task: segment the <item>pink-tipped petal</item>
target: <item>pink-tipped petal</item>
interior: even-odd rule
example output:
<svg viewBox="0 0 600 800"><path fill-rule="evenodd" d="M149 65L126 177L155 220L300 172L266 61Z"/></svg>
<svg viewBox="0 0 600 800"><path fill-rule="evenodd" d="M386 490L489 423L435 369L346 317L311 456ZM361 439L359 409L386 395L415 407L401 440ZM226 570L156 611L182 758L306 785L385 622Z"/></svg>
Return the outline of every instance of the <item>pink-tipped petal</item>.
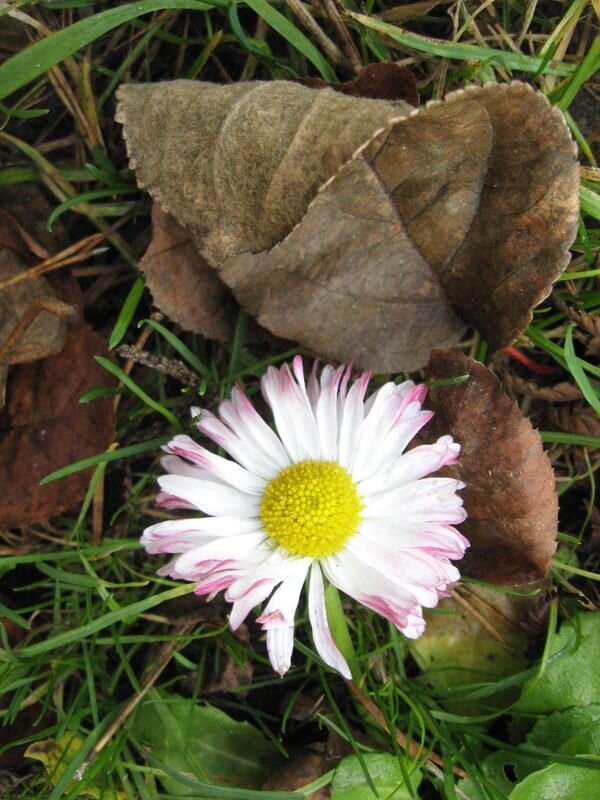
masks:
<svg viewBox="0 0 600 800"><path fill-rule="evenodd" d="M268 653L271 664L274 669L282 678L291 666L291 658L293 649L294 629L294 625L286 625L282 627L269 629L266 636Z"/></svg>
<svg viewBox="0 0 600 800"><path fill-rule="evenodd" d="M318 653L326 664L339 672L348 680L352 678L349 666L334 642L328 623L326 612L323 581L320 567L318 563L314 562L311 568L308 601L308 609L314 643Z"/></svg>

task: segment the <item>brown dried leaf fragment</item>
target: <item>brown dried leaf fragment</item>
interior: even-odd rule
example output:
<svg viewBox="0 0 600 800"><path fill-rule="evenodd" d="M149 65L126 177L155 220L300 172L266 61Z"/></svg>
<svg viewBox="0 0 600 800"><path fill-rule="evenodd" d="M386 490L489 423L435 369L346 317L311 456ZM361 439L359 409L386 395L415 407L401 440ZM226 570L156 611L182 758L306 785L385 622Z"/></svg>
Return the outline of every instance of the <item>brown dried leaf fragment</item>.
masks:
<svg viewBox="0 0 600 800"><path fill-rule="evenodd" d="M543 298L568 262L567 249L576 234L578 173L574 147L562 116L541 96L522 83L469 88L416 111L406 103L345 96L329 89L315 90L283 81L222 86L184 81L161 84L121 86L117 119L122 122L132 165L141 184L194 235L198 250L232 288L237 299L276 335L295 340L320 354L381 372L405 370L424 365L432 346L456 342L466 324L476 324L494 349L506 345L529 323L531 308Z"/></svg>
<svg viewBox="0 0 600 800"><path fill-rule="evenodd" d="M338 92L357 97L396 101L401 100L415 107L419 106L419 99L416 81L410 70L393 62L372 63L363 67L352 80L334 84L330 84L319 78L311 77L297 80L300 84L312 88L331 88Z"/></svg>
<svg viewBox="0 0 600 800"><path fill-rule="evenodd" d="M558 505L552 468L539 436L527 418L522 417L517 405L504 395L494 374L483 365L454 350L435 350L425 373L430 382L468 374L466 382L452 385L432 386L427 405L436 413L427 430L428 438L450 433L461 445L460 463L445 470L466 483L463 496L468 517L460 529L472 544L461 566L462 574L500 584L529 583L543 578L548 571L556 546Z"/></svg>
<svg viewBox="0 0 600 800"><path fill-rule="evenodd" d="M186 330L200 333L208 338L227 341L232 335L232 311L236 305L227 288L194 247L191 233L154 203L152 211L152 240L139 265L144 274L155 304L164 313Z"/></svg>
<svg viewBox="0 0 600 800"><path fill-rule="evenodd" d="M64 348L58 354L43 360L14 367L9 376L6 407L0 414L0 484L3 488L3 497L0 506L0 527L17 527L41 520L72 507L84 496L89 481L90 471L79 472L45 486L39 487L39 480L51 471L104 450L113 439L116 429L111 399L101 399L88 404L81 404L78 399L87 389L108 384L108 374L92 359L96 354L108 355L104 342L86 323L68 326Z"/></svg>

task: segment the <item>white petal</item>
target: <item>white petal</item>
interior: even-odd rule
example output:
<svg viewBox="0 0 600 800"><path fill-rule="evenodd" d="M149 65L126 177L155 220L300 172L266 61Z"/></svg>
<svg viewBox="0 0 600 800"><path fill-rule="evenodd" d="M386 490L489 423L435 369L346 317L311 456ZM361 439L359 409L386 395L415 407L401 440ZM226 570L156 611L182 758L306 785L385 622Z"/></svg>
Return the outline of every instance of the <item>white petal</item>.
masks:
<svg viewBox="0 0 600 800"><path fill-rule="evenodd" d="M314 643L317 651L325 663L340 673L349 681L352 677L348 664L334 642L327 620L322 574L318 562L313 562L311 569L308 600L308 609Z"/></svg>
<svg viewBox="0 0 600 800"><path fill-rule="evenodd" d="M197 424L197 428L221 447L250 472L269 480L275 476L280 470L277 464L261 450L257 448L253 442L240 438L226 425L211 413L204 411L200 420Z"/></svg>
<svg viewBox="0 0 600 800"><path fill-rule="evenodd" d="M279 627L293 624L301 590L311 563L311 558L290 559L288 574L274 593L264 611L257 621L267 630L273 627Z"/></svg>
<svg viewBox="0 0 600 800"><path fill-rule="evenodd" d="M410 613L418 613L419 605L410 587L392 582L383 575L366 564L361 564L347 549L322 561L321 565L329 580L339 589L352 597L362 604L391 620L400 631L405 627Z"/></svg>
<svg viewBox="0 0 600 800"><path fill-rule="evenodd" d="M244 595L233 601L232 608L229 617L230 626L234 632L246 618L249 612L256 606L263 602L269 595L278 582L278 579L266 579L258 578L251 586ZM229 600L228 594L231 589L231 585L226 594L226 599Z"/></svg>
<svg viewBox="0 0 600 800"><path fill-rule="evenodd" d="M345 371L345 367L341 367L336 370L330 367L324 367L321 376L321 388L316 406L315 413L321 444L321 457L325 460L336 460L338 456L338 391L339 385Z"/></svg>
<svg viewBox="0 0 600 800"><path fill-rule="evenodd" d="M427 552L453 559L461 559L469 545L469 541L453 527L439 523L424 523L420 521L404 521L397 518L385 517L374 519L362 519L360 526L360 535L369 541L371 547L389 549L393 551L400 551L414 549L421 549Z"/></svg>
<svg viewBox="0 0 600 800"><path fill-rule="evenodd" d="M216 517L177 519L164 521L145 528L140 541L148 553L183 552L207 542L220 537L252 532L259 530L261 526L257 520L250 518Z"/></svg>
<svg viewBox="0 0 600 800"><path fill-rule="evenodd" d="M293 649L294 625L277 628L267 630L267 646L271 664L276 672L282 677L289 670L291 663L291 657Z"/></svg>
<svg viewBox="0 0 600 800"><path fill-rule="evenodd" d="M234 386L232 393L231 405L227 403L225 407L230 416L232 430L242 439L250 441L256 449L260 450L267 460L275 466L278 471L289 465L289 459L278 436L258 413L250 401L239 386Z"/></svg>
<svg viewBox="0 0 600 800"><path fill-rule="evenodd" d="M212 568L205 566L210 562L241 562L242 566L244 561L265 539L265 533L259 532L221 538L192 549L180 556L176 563L177 572L183 577L192 576L194 580L198 578L207 570Z"/></svg>
<svg viewBox="0 0 600 800"><path fill-rule="evenodd" d="M351 472L354 460L355 451L358 443L364 415L364 398L371 375L368 371L362 374L351 387L344 401L339 438L339 452L338 457L339 463Z"/></svg>
<svg viewBox="0 0 600 800"><path fill-rule="evenodd" d="M424 445L418 446L401 455L384 469L358 484L358 490L361 496L365 498L400 486L419 479L448 465L456 463L460 452L460 445L452 440L451 436L444 436L432 445Z"/></svg>
<svg viewBox="0 0 600 800"><path fill-rule="evenodd" d="M165 475L158 479L160 487L163 491L194 505L194 507L206 514L214 516L258 517L259 513L260 497L244 493L227 485L178 475Z"/></svg>
<svg viewBox="0 0 600 800"><path fill-rule="evenodd" d="M235 462L214 454L198 444L187 435L177 435L167 444L168 452L187 459L227 484L244 492L255 494L262 494L266 483L265 479L254 474L245 469Z"/></svg>
<svg viewBox="0 0 600 800"><path fill-rule="evenodd" d="M453 524L463 521L466 515L462 509L462 499L455 492L464 487L464 483L448 478L424 478L389 491L366 500L362 514L364 519L402 515L401 520L414 521L420 520L437 521Z"/></svg>
<svg viewBox="0 0 600 800"><path fill-rule="evenodd" d="M270 367L262 378L261 385L263 394L272 409L277 431L290 458L294 462L310 459L318 459L320 455L320 443L316 423L304 384L300 386L294 379L288 366L284 364L279 370Z"/></svg>
<svg viewBox="0 0 600 800"><path fill-rule="evenodd" d="M399 456L417 432L432 417L432 412L421 411L421 403L427 389L422 385L416 386L409 381L398 386L392 383L387 383L378 390L369 412L362 425L352 469L352 474L355 480L359 481L372 476L385 464Z"/></svg>

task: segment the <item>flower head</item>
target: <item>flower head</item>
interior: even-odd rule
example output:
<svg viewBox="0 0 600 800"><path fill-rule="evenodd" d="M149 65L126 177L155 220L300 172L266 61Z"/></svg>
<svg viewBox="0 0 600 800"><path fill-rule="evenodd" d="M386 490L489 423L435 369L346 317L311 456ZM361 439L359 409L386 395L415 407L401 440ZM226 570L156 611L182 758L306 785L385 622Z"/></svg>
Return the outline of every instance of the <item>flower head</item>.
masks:
<svg viewBox="0 0 600 800"><path fill-rule="evenodd" d="M229 453L230 459L215 454L184 435L177 435L167 446L159 502L163 507L193 509L206 516L169 520L148 527L141 538L147 552L177 554L159 573L197 583L196 593L211 598L222 589L231 605L230 624L235 630L254 607L269 599L258 621L266 632L268 651L273 668L282 675L289 669L293 647L294 618L302 587L308 577L308 612L316 648L323 660L348 678L351 672L331 636L325 609L323 575L340 590L393 622L406 637L417 638L424 630L422 607L433 607L460 574L450 559L461 559L469 543L453 526L466 518L458 492L464 484L447 477L425 477L457 460L461 446L446 435L433 444L417 446L405 453L407 445L433 414L421 408L427 389L412 382L386 383L365 401L370 375L366 372L350 385L350 367L324 367L318 377L316 367L306 383L301 357L296 357L291 367L269 368L262 380L262 392L273 413L275 431L262 418L239 387L234 388L231 399L220 404L219 416L192 408L199 431Z"/></svg>

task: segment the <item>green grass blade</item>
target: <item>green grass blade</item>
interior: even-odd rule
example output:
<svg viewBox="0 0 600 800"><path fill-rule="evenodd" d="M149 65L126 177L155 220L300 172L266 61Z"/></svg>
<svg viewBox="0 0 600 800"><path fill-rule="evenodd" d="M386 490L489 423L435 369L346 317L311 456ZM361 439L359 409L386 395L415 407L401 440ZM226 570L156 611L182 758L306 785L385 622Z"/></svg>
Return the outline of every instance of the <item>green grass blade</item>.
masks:
<svg viewBox="0 0 600 800"><path fill-rule="evenodd" d="M181 425L173 413L152 398L133 381L133 379L109 359L101 356L95 356L95 360L103 367L115 377L144 403L158 413L165 417L169 422L177 431L181 431Z"/></svg>
<svg viewBox="0 0 600 800"><path fill-rule="evenodd" d="M588 214L598 220L600 220L600 195L583 185L580 189L580 196L581 212Z"/></svg>
<svg viewBox="0 0 600 800"><path fill-rule="evenodd" d="M596 413L600 415L600 397L588 378L581 366L581 361L576 355L573 342L573 331L574 325L570 324L567 329L565 340L564 352L566 363L578 386L586 400Z"/></svg>
<svg viewBox="0 0 600 800"><path fill-rule="evenodd" d="M108 452L100 453L72 463L66 466L45 475L40 482L42 486L53 481L63 478L73 473L93 467L100 464L136 456L153 450L157 450L161 445L165 444L172 438L170 434L133 445Z"/></svg>
<svg viewBox="0 0 600 800"><path fill-rule="evenodd" d="M244 0L245 4L254 10L272 29L276 31L311 62L319 72L324 80L334 83L337 79L333 70L322 55L304 34L284 16L270 5L266 0Z"/></svg>
<svg viewBox="0 0 600 800"><path fill-rule="evenodd" d="M213 381L214 377L208 367L175 335L159 322L149 319L140 321L139 325L147 325L153 329L163 337L184 360L200 375L209 381Z"/></svg>
<svg viewBox="0 0 600 800"><path fill-rule="evenodd" d="M545 443L552 444L552 443L595 448L600 448L600 437L596 437L562 432L550 431L540 431L541 440Z"/></svg>
<svg viewBox="0 0 600 800"><path fill-rule="evenodd" d="M15 654L21 658L26 658L36 657L89 637L106 628L126 620L132 620L141 614L167 601L192 593L195 588L195 584L186 583L175 588L162 592L101 616L92 621L72 630L59 634L44 641L23 647L15 650Z"/></svg>
<svg viewBox="0 0 600 800"><path fill-rule="evenodd" d="M447 42L406 32L400 28L373 17L348 11L346 15L357 21L362 26L378 31L406 47L435 56L457 60L466 61L491 62L512 71L536 73L544 67L543 59L509 51L503 51L491 48L474 45ZM572 74L576 70L576 65L560 63L550 67L546 67L546 73L565 76Z"/></svg>
<svg viewBox="0 0 600 800"><path fill-rule="evenodd" d="M83 19L44 38L7 60L0 68L0 99L5 98L79 50L115 28L145 14L168 9L205 11L215 7L226 7L224 0L211 0L204 2L197 0L140 0L140 2L122 5Z"/></svg>
<svg viewBox="0 0 600 800"><path fill-rule="evenodd" d="M139 275L134 282L128 294L109 338L109 349L113 349L121 342L137 309L140 300L144 290L145 284L143 277Z"/></svg>
<svg viewBox="0 0 600 800"><path fill-rule="evenodd" d="M70 197L55 208L50 215L47 222L47 227L48 231L52 231L52 225L63 213L80 205L86 204L90 201L111 197L117 195L137 193L137 188L131 187L114 187L110 189L100 189L94 190Z"/></svg>

